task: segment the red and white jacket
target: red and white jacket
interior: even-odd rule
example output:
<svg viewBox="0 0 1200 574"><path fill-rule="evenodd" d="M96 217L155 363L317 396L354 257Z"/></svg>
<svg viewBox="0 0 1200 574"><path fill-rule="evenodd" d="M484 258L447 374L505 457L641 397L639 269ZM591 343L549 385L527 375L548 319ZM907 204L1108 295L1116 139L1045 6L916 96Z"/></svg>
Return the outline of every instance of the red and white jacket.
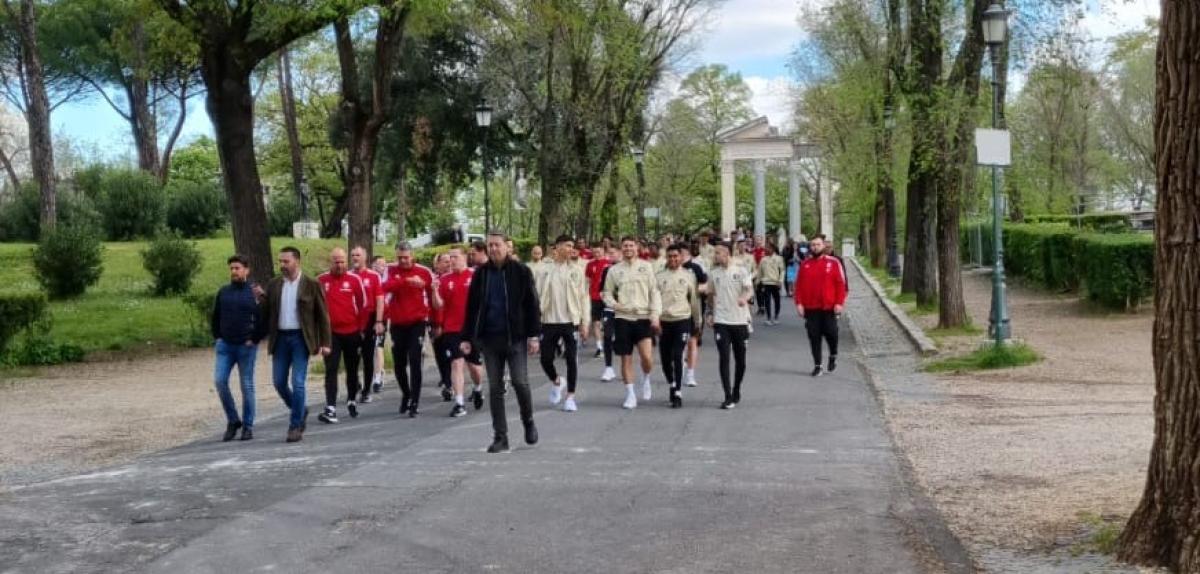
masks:
<svg viewBox="0 0 1200 574"><path fill-rule="evenodd" d="M826 254L806 259L801 263L796 275L794 294L796 304L806 309L819 310L833 310L835 306L844 305L847 297L846 276L842 262L835 257Z"/></svg>
<svg viewBox="0 0 1200 574"><path fill-rule="evenodd" d="M443 332L454 334L462 332L466 312L467 298L474 270L468 268L461 271L447 273L440 278L438 293L442 301L442 308L434 312L436 325L441 327Z"/></svg>
<svg viewBox="0 0 1200 574"><path fill-rule="evenodd" d="M376 272L368 267L350 271L361 279L367 295L367 302L363 314L363 319L362 324L364 329L370 324L375 315L376 310L377 298L384 295L382 283L382 277Z"/></svg>
<svg viewBox="0 0 1200 574"><path fill-rule="evenodd" d="M357 275L349 272L337 275L328 272L320 274L317 279L321 286L325 297L332 333L340 335L347 335L360 333L363 327L362 316L367 303L368 296L362 281Z"/></svg>
<svg viewBox="0 0 1200 574"><path fill-rule="evenodd" d="M430 321L432 304L434 300L433 283L433 272L428 268L415 263L406 269L396 265L388 266L388 280L382 284L384 292L391 295L391 299L387 304L386 315L392 325L409 326ZM421 287L414 287L409 284L409 280L414 277L419 278L423 283Z"/></svg>

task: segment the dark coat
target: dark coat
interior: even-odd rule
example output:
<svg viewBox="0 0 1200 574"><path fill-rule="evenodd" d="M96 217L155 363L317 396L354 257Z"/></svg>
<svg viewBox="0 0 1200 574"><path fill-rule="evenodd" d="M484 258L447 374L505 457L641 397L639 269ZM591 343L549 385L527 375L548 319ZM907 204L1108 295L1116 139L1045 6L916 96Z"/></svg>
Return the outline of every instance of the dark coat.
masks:
<svg viewBox="0 0 1200 574"><path fill-rule="evenodd" d="M493 281L503 280L506 286L508 321L508 341L510 345L539 335L541 331L540 306L532 273L526 265L516 261L509 261L502 267L497 267L491 262L476 268L468 294L466 313L462 335L464 340L473 341L478 344L483 334L483 322L486 311L484 306L488 290L488 284Z"/></svg>
<svg viewBox="0 0 1200 574"><path fill-rule="evenodd" d="M315 354L323 347L331 347L331 327L323 291L318 281L302 274L299 281L297 296L298 316L305 342L310 354ZM278 337L279 309L282 296L283 276L276 276L268 284L265 291L264 305L268 331L268 351L273 355Z"/></svg>

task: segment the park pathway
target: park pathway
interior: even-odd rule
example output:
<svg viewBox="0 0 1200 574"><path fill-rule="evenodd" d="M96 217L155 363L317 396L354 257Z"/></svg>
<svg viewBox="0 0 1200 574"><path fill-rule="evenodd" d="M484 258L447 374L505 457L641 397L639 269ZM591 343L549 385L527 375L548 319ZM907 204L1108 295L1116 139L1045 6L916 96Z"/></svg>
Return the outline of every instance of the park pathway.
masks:
<svg viewBox="0 0 1200 574"><path fill-rule="evenodd" d="M260 424L253 443L202 441L97 472L17 487L0 496L0 572L357 572L734 572L893 573L926 571L939 552L926 532L945 528L929 519L908 487L871 390L855 361L860 355L846 328L841 368L833 375L812 380L802 328L794 313L785 313L782 326L755 328L742 404L731 412L717 409L722 394L715 377L715 347L706 340L698 389L686 389L682 411L665 407L666 389L656 371L655 398L631 412L620 409L621 385L600 383L598 362L589 359L581 368L580 411L569 415L549 408L539 367L535 395L541 443L530 449L516 440L511 455L484 454L492 433L486 409L461 419L445 418L444 402L428 402L418 420L396 417L397 391L390 389L359 418L331 427L312 421L302 444L284 444L284 421L275 418Z"/></svg>

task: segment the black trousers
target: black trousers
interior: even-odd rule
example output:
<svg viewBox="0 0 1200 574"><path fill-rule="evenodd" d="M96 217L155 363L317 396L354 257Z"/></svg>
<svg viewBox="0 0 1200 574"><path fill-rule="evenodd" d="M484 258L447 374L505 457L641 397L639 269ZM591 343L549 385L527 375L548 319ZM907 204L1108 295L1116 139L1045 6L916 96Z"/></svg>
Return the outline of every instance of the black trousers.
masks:
<svg viewBox="0 0 1200 574"><path fill-rule="evenodd" d="M557 381L558 373L554 365L555 353L561 342L563 353L563 357L566 363L566 373L568 393L575 393L577 381L577 358L578 342L576 336L577 326L569 324L542 324L540 363L546 375L553 381Z"/></svg>
<svg viewBox="0 0 1200 574"><path fill-rule="evenodd" d="M766 310L766 316L767 320L774 320L778 318L780 313L781 299L781 291L779 285L773 285L765 284L761 286L763 304Z"/></svg>
<svg viewBox="0 0 1200 574"><path fill-rule="evenodd" d="M376 322L373 315L366 328L362 333L359 352L361 356L362 370L363 375L361 389L362 397L366 397L370 395L374 377L375 365L375 350L380 344L380 338L375 335L375 326Z"/></svg>
<svg viewBox="0 0 1200 574"><path fill-rule="evenodd" d="M664 375L669 383L673 392L678 393L682 383L685 355L693 328L693 322L689 319L677 321L661 321L662 334L659 341L660 359Z"/></svg>
<svg viewBox="0 0 1200 574"><path fill-rule="evenodd" d="M434 337L432 344L434 352L435 362L439 373L440 381L440 386L449 388L451 385L451 360L449 355L445 351L445 335Z"/></svg>
<svg viewBox="0 0 1200 574"><path fill-rule="evenodd" d="M611 367L613 363L613 349L615 342L615 314L611 311L606 309L602 315L602 328L604 340L603 347L603 354L606 367Z"/></svg>
<svg viewBox="0 0 1200 574"><path fill-rule="evenodd" d="M333 333L330 354L324 358L325 376L325 397L327 406L335 406L337 402L338 388L338 372L343 356L345 360L348 400L352 401L357 398L360 388L358 373L359 356L362 346L362 338L360 333L342 334Z"/></svg>
<svg viewBox="0 0 1200 574"><path fill-rule="evenodd" d="M743 324L735 325L717 324L713 327L719 356L719 372L726 402L732 401L736 395L740 398L740 388L742 384L746 367L746 343L749 337L748 326ZM735 364L733 382L731 386L730 360L731 350Z"/></svg>
<svg viewBox="0 0 1200 574"><path fill-rule="evenodd" d="M419 403L422 384L423 345L425 334L425 325L421 323L407 325L391 325L391 335L393 343L392 354L397 381L402 394L402 399L407 399L413 404Z"/></svg>
<svg viewBox="0 0 1200 574"><path fill-rule="evenodd" d="M487 374L489 389L489 402L495 438L507 438L508 429L504 402L505 392L504 371L507 366L518 403L522 422L527 424L533 420L532 399L528 382L526 341L522 340L510 345L505 340L493 341L485 340L482 344L482 352ZM543 356L548 351L543 348Z"/></svg>
<svg viewBox="0 0 1200 574"><path fill-rule="evenodd" d="M805 309L805 316L806 329L815 366L820 366L822 361L822 340L828 343L830 357L836 357L838 353L838 326L836 314L831 310L817 310Z"/></svg>

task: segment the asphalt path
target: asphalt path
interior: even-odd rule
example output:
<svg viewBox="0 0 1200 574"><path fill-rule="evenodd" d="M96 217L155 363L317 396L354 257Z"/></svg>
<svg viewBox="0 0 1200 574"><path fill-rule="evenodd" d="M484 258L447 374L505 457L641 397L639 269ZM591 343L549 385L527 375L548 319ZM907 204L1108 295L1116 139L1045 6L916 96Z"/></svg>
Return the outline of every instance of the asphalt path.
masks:
<svg viewBox="0 0 1200 574"><path fill-rule="evenodd" d="M434 389L426 388L422 417L397 417L398 392L392 385L357 418L326 426L312 418L302 443L286 444L283 418L259 422L255 441L223 443L214 437L104 470L13 488L0 494L0 572L481 572L853 572L922 572L929 562L923 524L871 390L857 364L858 351L844 324L841 365L835 374L811 379L807 344L798 318L786 312L781 326L757 324L749 347L749 367L739 408L723 412L711 332L705 334L698 388L685 389L683 409L671 410L657 364L653 399L632 411L622 410L622 385L598 382L602 364L589 356L580 369L579 412L566 414L548 405L546 379L534 361L530 363L541 443L524 446L512 392L508 399L513 453L485 454L491 435L488 407L453 420ZM320 384L314 379L309 398L318 400Z"/></svg>

